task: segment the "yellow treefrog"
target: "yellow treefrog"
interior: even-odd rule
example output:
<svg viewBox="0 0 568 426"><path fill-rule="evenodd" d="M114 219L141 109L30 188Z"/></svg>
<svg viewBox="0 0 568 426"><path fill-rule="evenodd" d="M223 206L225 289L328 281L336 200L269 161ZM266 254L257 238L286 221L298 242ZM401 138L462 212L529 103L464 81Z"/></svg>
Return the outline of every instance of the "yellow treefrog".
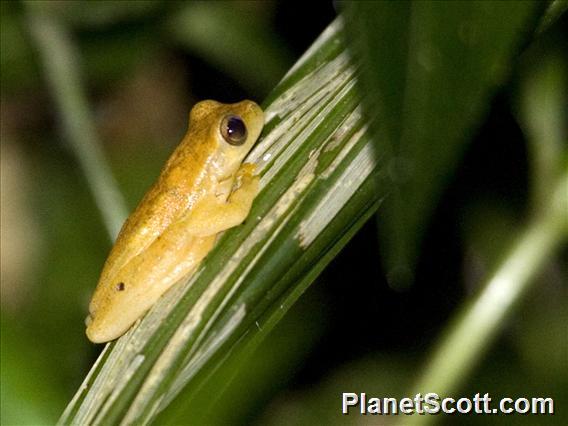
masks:
<svg viewBox="0 0 568 426"><path fill-rule="evenodd" d="M100 343L116 339L127 331L173 284L194 272L201 261L213 247L217 234L242 223L248 214L258 190L258 176L254 176L255 164L241 163L260 135L264 122L263 112L257 104L247 100L233 104L222 104L208 99L196 104L190 114L188 132L166 163L156 183L151 187L135 210L125 222L103 268L99 281L89 306L89 315L86 320L88 338L93 342Z"/></svg>

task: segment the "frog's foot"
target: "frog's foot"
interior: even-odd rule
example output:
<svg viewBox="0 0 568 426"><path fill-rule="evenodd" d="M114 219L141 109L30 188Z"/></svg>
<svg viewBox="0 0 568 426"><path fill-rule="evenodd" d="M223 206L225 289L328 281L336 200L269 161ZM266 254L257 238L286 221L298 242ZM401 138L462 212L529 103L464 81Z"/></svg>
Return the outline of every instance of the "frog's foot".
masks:
<svg viewBox="0 0 568 426"><path fill-rule="evenodd" d="M253 176L255 171L256 171L256 164L252 163L243 163L237 172L236 176L236 180L240 180L240 179Z"/></svg>
<svg viewBox="0 0 568 426"><path fill-rule="evenodd" d="M258 192L258 188L259 176L253 174L256 170L256 164L252 163L243 163L238 171L236 175L232 193L230 197L232 199L245 197L246 198L254 198Z"/></svg>

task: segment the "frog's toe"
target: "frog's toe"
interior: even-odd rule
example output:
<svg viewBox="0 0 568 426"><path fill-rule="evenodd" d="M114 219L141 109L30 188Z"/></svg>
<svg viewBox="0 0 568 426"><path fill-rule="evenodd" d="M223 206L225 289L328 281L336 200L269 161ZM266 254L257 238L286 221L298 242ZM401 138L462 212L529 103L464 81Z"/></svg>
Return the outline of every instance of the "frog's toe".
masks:
<svg viewBox="0 0 568 426"><path fill-rule="evenodd" d="M246 175L252 176L256 170L256 164L252 163L246 163L242 164L238 172L238 176L236 177L241 177L248 176Z"/></svg>

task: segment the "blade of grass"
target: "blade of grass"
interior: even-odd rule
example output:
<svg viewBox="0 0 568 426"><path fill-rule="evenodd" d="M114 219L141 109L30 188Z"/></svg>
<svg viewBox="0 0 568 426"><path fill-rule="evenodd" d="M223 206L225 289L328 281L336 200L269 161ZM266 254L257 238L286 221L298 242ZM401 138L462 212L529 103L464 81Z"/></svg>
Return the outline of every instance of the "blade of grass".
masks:
<svg viewBox="0 0 568 426"><path fill-rule="evenodd" d="M530 222L518 238L478 295L460 310L441 338L425 368L424 373L410 395L419 393L435 392L443 398L455 394L477 365L498 334L507 317L531 287L539 281L534 279L562 244L568 240L568 169L566 160L568 155L562 118L566 103L566 80L562 71L565 65L553 55L543 58L539 55L526 67L521 87L519 121L525 129L532 150L533 174L533 209ZM435 421L435 416L414 416L405 420L405 424L428 424Z"/></svg>
<svg viewBox="0 0 568 426"><path fill-rule="evenodd" d="M541 33L545 31L557 21L568 9L568 0L552 0L549 4L543 17L537 28L537 33Z"/></svg>
<svg viewBox="0 0 568 426"><path fill-rule="evenodd" d="M118 189L109 167L104 157L80 77L78 62L78 54L64 25L49 14L42 2L26 2L29 30L42 60L48 85L59 112L66 138L85 175L111 240L115 239L127 215L127 211L124 200Z"/></svg>
<svg viewBox="0 0 568 426"><path fill-rule="evenodd" d="M249 333L263 320L276 321L282 313L313 279L359 224L359 220L373 212L386 187L376 191L370 189L379 170L377 160L369 140L354 89L355 73L340 37L341 21L336 21L322 35L274 91L265 105L266 123L264 135L247 160L257 162L261 177L261 191L245 224L225 233L194 276L169 291L138 324L119 340L108 345L101 360L93 370L60 420L60 424L147 424L169 405L184 388L196 393L206 377L219 366L226 351L244 351Z"/></svg>
<svg viewBox="0 0 568 426"><path fill-rule="evenodd" d="M460 160L471 134L487 110L491 96L507 76L514 54L530 31L537 15L541 13L544 5L534 2L496 2L474 1L469 2L427 1L388 2L353 1L340 3L344 7L347 37L354 54L361 61L361 77L358 84L378 152L387 152L393 195L385 204L378 226L389 283L394 287L404 287L412 283L414 268L428 220Z"/></svg>
<svg viewBox="0 0 568 426"><path fill-rule="evenodd" d="M554 183L568 163L568 153L566 147L568 136L565 121L567 111L566 104L568 98L565 94L568 87L567 77L568 67L568 62L562 54L549 54L545 56L534 54L528 55L525 76L522 81L521 96L518 102L518 121L527 137L531 164L531 204L533 208L533 214L538 215L544 213L549 208L547 204L553 193Z"/></svg>
<svg viewBox="0 0 568 426"><path fill-rule="evenodd" d="M549 198L549 212L533 221L521 235L499 267L476 298L466 306L448 329L426 366L424 374L409 395L424 394L435 391L440 397L452 396L471 373L500 330L505 318L534 282L533 278L542 268L545 263L566 240L568 228L567 219L568 172L556 184L553 197ZM404 419L404 424L428 424L436 420L436 416L429 415L415 416Z"/></svg>
<svg viewBox="0 0 568 426"><path fill-rule="evenodd" d="M376 211L380 203L372 194L378 191L377 183L383 179L375 174L366 180L350 201L326 228L325 232L335 235L336 240L331 247L314 245L312 249L324 253L317 263L309 266L309 268L296 284L288 288L281 297L271 302L271 306L262 313L254 323L249 325L243 336L225 350L219 351L206 368L199 372L192 384L185 389L177 399L173 401L172 406L157 417L156 424L178 424L189 419L196 424L207 422L208 416L218 400L224 397L223 390L230 384L245 361L272 330L325 267L361 227ZM344 216L348 216L352 222L351 228L346 229ZM327 239L320 236L322 242ZM352 214L359 211L359 216Z"/></svg>

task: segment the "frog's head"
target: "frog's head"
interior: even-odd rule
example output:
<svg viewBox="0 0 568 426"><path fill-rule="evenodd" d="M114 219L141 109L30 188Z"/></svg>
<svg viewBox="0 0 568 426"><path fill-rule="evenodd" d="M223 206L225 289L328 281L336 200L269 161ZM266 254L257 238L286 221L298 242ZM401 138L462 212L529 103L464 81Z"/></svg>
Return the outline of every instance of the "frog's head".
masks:
<svg viewBox="0 0 568 426"><path fill-rule="evenodd" d="M264 115L262 110L254 101L246 100L232 104L224 104L210 100L197 103L193 108L190 115L190 130L193 125L206 133L204 140L208 141L208 150L214 152L212 164L213 171L220 181L234 177L240 165L260 135L264 124Z"/></svg>

